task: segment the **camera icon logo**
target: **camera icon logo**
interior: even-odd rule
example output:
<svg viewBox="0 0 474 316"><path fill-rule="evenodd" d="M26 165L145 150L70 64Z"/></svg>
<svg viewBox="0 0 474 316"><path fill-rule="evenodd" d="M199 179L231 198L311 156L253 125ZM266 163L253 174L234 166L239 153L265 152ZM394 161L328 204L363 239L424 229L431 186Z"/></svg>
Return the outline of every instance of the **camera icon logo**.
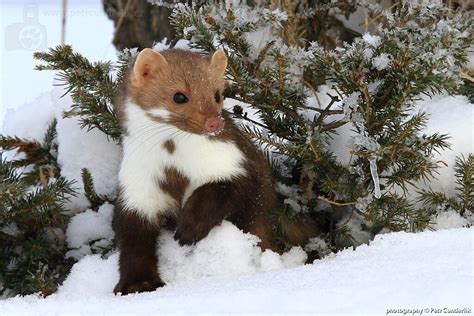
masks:
<svg viewBox="0 0 474 316"><path fill-rule="evenodd" d="M47 34L45 26L39 23L38 16L38 7L36 3L26 3L23 9L23 22L8 25L5 30L5 48L8 50L41 50L46 48L47 44Z"/></svg>

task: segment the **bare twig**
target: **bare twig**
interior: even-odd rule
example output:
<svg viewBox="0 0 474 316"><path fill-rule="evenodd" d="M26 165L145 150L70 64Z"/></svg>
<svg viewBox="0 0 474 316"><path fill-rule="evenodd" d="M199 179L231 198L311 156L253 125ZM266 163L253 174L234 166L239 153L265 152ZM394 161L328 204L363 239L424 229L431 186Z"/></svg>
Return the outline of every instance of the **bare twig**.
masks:
<svg viewBox="0 0 474 316"><path fill-rule="evenodd" d="M343 203L334 201L322 196L318 196L318 199L325 202L329 203L329 204L341 207L342 206L347 206L354 205L357 203L355 202L351 202Z"/></svg>
<svg viewBox="0 0 474 316"><path fill-rule="evenodd" d="M466 80L472 82L470 83L474 83L474 77L470 76L469 74L465 72L461 72L460 77Z"/></svg>

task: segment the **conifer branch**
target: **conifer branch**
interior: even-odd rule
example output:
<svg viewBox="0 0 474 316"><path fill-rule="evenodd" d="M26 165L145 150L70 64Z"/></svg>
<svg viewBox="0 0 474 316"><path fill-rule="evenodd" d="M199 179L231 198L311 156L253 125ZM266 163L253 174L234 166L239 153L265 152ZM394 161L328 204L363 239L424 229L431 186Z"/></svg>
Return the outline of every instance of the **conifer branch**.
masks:
<svg viewBox="0 0 474 316"><path fill-rule="evenodd" d="M90 203L91 205L91 209L96 210L103 204L106 202L111 202L111 200L106 196L102 195L98 195L95 190L92 176L88 170L87 168L83 168L81 174L84 187L84 192L87 199Z"/></svg>
<svg viewBox="0 0 474 316"><path fill-rule="evenodd" d="M120 136L121 132L117 119L115 109L112 102L114 98L120 81L112 79L111 73L114 68L110 62L100 62L92 63L80 54L74 52L69 44L51 48L48 52L38 52L33 55L35 59L45 62L47 64L36 66L35 70L53 70L58 72L56 78L60 86L64 86L65 90L64 95L70 93L73 103L70 111L64 113L65 117L72 116L79 116L81 127L89 130L97 128L116 141L120 141Z"/></svg>
<svg viewBox="0 0 474 316"><path fill-rule="evenodd" d="M68 272L71 264L64 260L65 250L63 240L52 240L46 237L46 230L51 229L65 230L67 219L65 212L64 205L75 193L72 188L73 182L65 179L59 175L56 158L56 124L54 120L47 130L42 142L35 141L0 135L1 148L0 153L6 150L17 150L26 154L26 158L12 161L0 161L0 229L6 229L14 227L13 234L2 232L0 239L2 243L0 250L0 278L5 286L0 291L12 290L16 293L23 294L30 294L40 291L44 296L53 293L60 282ZM23 167L27 167L32 171L25 171Z"/></svg>
<svg viewBox="0 0 474 316"><path fill-rule="evenodd" d="M463 215L466 210L474 211L474 154L470 154L466 157L463 155L456 157L455 165L454 169L456 178L456 186L457 196L461 203L461 207L460 214Z"/></svg>
<svg viewBox="0 0 474 316"><path fill-rule="evenodd" d="M436 174L437 162L430 161L432 153L449 148L447 135L421 135L428 119L425 113L414 113L413 104L422 94L430 96L441 92L456 93L459 87L458 69L466 60L465 50L437 50L438 46L467 48L473 40L466 35L472 28L467 22L466 16L459 15L457 19L451 19L446 23L453 23L452 27L441 29L435 16L444 16L445 10L441 7L433 7L434 14L426 14L422 6L400 6L391 20L377 14L380 32L373 35L377 44L359 38L336 51L327 51L314 44L302 48L286 46L269 39L257 53L244 35L263 26L277 29L281 26L268 20L242 21L229 9L224 12L205 7L193 12L192 7L180 5L171 17L180 35L191 40L193 46L208 50L214 49L211 39L227 52L229 59L229 78L232 82L227 95L249 104L256 109L262 123L249 119L257 128L244 127L246 133L258 142L288 158L286 162L297 172L303 191L314 190L319 193L307 196L343 196L341 203L353 203L374 191L369 159L376 159L381 182L381 189L386 192L396 187L405 191L418 180L428 180ZM401 229L426 225L426 217L417 214L414 207L405 197L386 193L383 198L371 202L365 211L368 219L379 225ZM359 135L351 151L355 157L348 168L359 170L357 175L337 164L324 147L333 132L345 124L351 124ZM331 102L322 109L314 109L306 104L308 82L330 80L339 97L331 97ZM310 109L320 114L311 120L301 114ZM420 26L415 30L408 30L407 24L413 20ZM331 109L336 101L340 101L345 109ZM344 119L330 119L332 114L346 114ZM315 176L329 173L334 180ZM433 59L433 51L446 53ZM440 39L434 39L433 34L440 35Z"/></svg>

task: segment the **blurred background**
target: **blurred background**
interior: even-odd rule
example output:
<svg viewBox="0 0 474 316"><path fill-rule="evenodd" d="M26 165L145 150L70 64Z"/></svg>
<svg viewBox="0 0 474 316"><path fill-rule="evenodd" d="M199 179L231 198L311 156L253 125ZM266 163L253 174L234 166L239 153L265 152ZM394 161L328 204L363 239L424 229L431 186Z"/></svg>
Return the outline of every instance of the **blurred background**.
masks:
<svg viewBox="0 0 474 316"><path fill-rule="evenodd" d="M14 108L31 101L41 94L52 89L54 73L34 71L34 66L38 63L32 57L33 52L43 50L61 44L62 24L62 0L25 1L1 0L0 9L0 22L1 26L0 37L0 67L1 71L0 82L0 122L2 122L7 109ZM114 27L104 11L101 0L91 0L77 1L67 1L65 32L64 42L72 45L75 50L83 54L92 60L111 60L116 59L116 52L112 42Z"/></svg>

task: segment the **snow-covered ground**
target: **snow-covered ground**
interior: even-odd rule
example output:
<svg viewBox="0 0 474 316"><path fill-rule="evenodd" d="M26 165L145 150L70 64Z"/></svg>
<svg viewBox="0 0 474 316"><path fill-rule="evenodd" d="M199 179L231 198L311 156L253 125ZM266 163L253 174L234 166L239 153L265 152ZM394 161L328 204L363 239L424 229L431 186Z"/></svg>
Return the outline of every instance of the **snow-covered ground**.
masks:
<svg viewBox="0 0 474 316"><path fill-rule="evenodd" d="M355 250L349 249L309 265L256 273L243 270L238 274L239 267L230 275L204 277L207 271L213 267L201 265L202 276L194 281L178 282L170 281L168 285L154 292L128 295L124 297L114 296L111 291L118 279L117 254L104 260L97 256L87 256L74 266L72 272L57 293L45 299L33 295L0 301L0 315L98 315L219 314L346 314L370 314L383 315L390 314L388 309L421 309L420 313L406 312L410 315L433 314L435 309L442 309L447 313L456 309L472 315L473 307L473 256L474 228L415 233L395 233L377 236L370 246L362 245ZM214 234L227 234L236 229L228 223L215 229ZM228 269L232 262L216 263L214 268ZM239 262L239 254L235 252L229 256ZM232 245L228 245L228 251L232 253ZM175 269L183 268L178 265Z"/></svg>

